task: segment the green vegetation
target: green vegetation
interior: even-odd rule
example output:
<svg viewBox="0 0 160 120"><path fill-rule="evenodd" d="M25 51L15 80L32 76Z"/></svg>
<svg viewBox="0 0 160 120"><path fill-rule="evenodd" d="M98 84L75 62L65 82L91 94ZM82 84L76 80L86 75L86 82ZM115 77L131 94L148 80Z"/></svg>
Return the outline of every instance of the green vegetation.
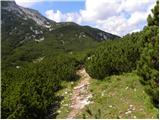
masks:
<svg viewBox="0 0 160 120"><path fill-rule="evenodd" d="M150 14L147 19L148 23L148 26L155 26L153 25L159 26L159 0L157 0L156 5L151 11L152 11L153 15Z"/></svg>
<svg viewBox="0 0 160 120"><path fill-rule="evenodd" d="M77 24L71 22L61 23L57 23L53 21L48 20L50 28L43 27L37 24L34 20L27 18L27 14L26 16L19 13L18 10L20 11L19 6L17 6L15 2L11 1L2 1L2 12L1 10L2 16L2 64L3 62L2 68L4 67L5 68L11 66L24 65L22 64L30 62L34 59L45 56L45 57L50 56L55 56L62 53L67 53L81 51L88 49L95 48L99 43L101 41L118 38L120 38L118 36L107 33L98 29L93 28L86 26L81 26ZM6 7L16 7L15 10L10 11L5 8ZM45 39L41 41L40 42L36 41L41 39ZM27 9L31 12L36 11L28 9ZM44 16L39 16L42 17Z"/></svg>
<svg viewBox="0 0 160 120"><path fill-rule="evenodd" d="M158 118L159 94L159 50L158 52L159 24L159 0L156 5L152 11L153 15L148 15L148 25L140 32L129 34L120 39L119 37L88 26L80 26L74 23L55 23L51 25L52 30L45 29L37 25L34 21L29 19L27 20L22 19L14 12L10 12L6 10L2 9L2 81L1 108L2 118L60 118L66 118L70 110L70 106L73 87L79 82L75 80L79 78L76 74L76 71L79 67L84 66L89 75L94 79L91 81L90 90L93 96L91 99L92 103L85 108L76 118ZM34 37L35 33L31 30L30 26L35 30L44 32ZM35 39L38 39L44 36L44 40L40 42L36 42ZM104 41L106 34L109 39ZM2 7L7 4L3 1Z"/></svg>
<svg viewBox="0 0 160 120"><path fill-rule="evenodd" d="M141 80L144 85L145 83L147 93L150 95L153 103L158 109L159 105L159 49L158 51L159 47L159 2L158 0L156 5L153 10L152 8L153 17L152 18L150 14L148 17L148 25L149 25L146 29L145 27L145 32L146 32L148 36L147 36L144 48L143 47L142 52L140 60L138 64L137 70L138 70L137 74L141 76L142 76L142 80Z"/></svg>
<svg viewBox="0 0 160 120"><path fill-rule="evenodd" d="M76 62L73 58L65 56L59 56L56 58L52 58L44 59L42 62L33 64L33 63L26 66L18 69L14 68L7 70L3 70L2 77L2 118L46 118L55 117L56 113L54 113L59 106L59 103L61 99L61 97L55 95L55 92L61 88L61 82L65 80L68 81L76 80L77 78L75 71ZM52 115L51 117L49 114L50 112Z"/></svg>
<svg viewBox="0 0 160 120"><path fill-rule="evenodd" d="M134 73L127 73L120 75L115 75L108 77L107 77L100 81L100 80L93 79L91 82L90 89L91 94L92 92L93 98L90 100L94 103L92 103L85 108L76 118L83 119L81 118L92 119L97 119L95 118L102 119L131 119L138 118L136 119L154 118L154 119L158 117L158 109L157 109L151 104L149 96L146 93L144 87L140 82L140 77L136 75L136 73L132 72Z"/></svg>
<svg viewBox="0 0 160 120"><path fill-rule="evenodd" d="M154 106L158 108L159 104L159 50L158 52L159 44L159 21L159 15L158 17L159 11L159 1L157 1L157 3L152 12L153 16L149 15L147 21L148 19L148 26L144 27L143 31L129 35L127 35L117 41L109 41L99 47L95 50L91 51L92 52L87 55L86 63L86 67L89 74L94 78L98 79L102 79L110 75L120 74L124 72L130 72L134 70L136 70L137 75L141 76L140 77L139 79L144 86L145 88L146 93L148 93ZM101 113L97 113L93 115L98 115ZM112 117L110 118L115 118L116 116ZM98 108L97 111L99 111Z"/></svg>
<svg viewBox="0 0 160 120"><path fill-rule="evenodd" d="M135 33L137 34L128 35L118 40L114 41L110 41L106 42L91 53L91 54L86 60L86 68L88 73L94 78L102 79L103 78L106 76L115 74L119 74L123 72L127 72L135 69L136 67L137 60L139 59L140 51L140 49L142 45L142 41L139 41L138 37L139 38L140 38L142 33Z"/></svg>

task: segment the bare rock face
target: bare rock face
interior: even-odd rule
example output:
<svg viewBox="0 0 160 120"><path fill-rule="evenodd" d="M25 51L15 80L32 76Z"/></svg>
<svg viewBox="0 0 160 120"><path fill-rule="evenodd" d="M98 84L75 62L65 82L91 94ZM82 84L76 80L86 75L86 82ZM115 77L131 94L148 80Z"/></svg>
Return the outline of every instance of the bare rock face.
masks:
<svg viewBox="0 0 160 120"><path fill-rule="evenodd" d="M1 23L3 29L2 30L4 37L3 35L3 40L9 39L13 41L14 41L14 47L24 44L28 41L31 40L35 40L33 41L39 42L44 40L44 34L45 32L49 32L49 29L53 29L56 22L52 21L48 19L42 15L36 10L31 9L22 7L18 5L17 5L15 1L1 1L1 13L2 18ZM16 35L16 39L11 39L14 38L15 38Z"/></svg>
<svg viewBox="0 0 160 120"><path fill-rule="evenodd" d="M17 4L13 1L4 1L6 2L1 2L1 6L3 10L4 9L8 11L18 11L19 9Z"/></svg>
<svg viewBox="0 0 160 120"><path fill-rule="evenodd" d="M49 25L50 24L50 20L49 20L40 14L38 11L31 9L20 7L20 8L23 12L25 15L26 16L30 19L31 19L37 23L39 25L45 27Z"/></svg>
<svg viewBox="0 0 160 120"><path fill-rule="evenodd" d="M5 10L9 12L13 12L17 14L17 16L19 16L27 20L27 19L31 19L37 23L39 25L44 27L48 27L50 24L51 22L52 24L56 22L50 20L43 16L36 10L31 9L22 7L17 5L15 2L16 1L3 1L2 4L2 10Z"/></svg>

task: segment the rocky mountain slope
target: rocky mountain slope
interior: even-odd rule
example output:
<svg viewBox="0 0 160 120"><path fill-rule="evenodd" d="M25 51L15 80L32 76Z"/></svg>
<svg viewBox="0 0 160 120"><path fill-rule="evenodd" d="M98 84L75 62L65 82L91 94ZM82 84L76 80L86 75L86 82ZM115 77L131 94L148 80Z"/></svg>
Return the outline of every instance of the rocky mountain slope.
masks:
<svg viewBox="0 0 160 120"><path fill-rule="evenodd" d="M15 13L18 17L20 17L25 20L31 19L37 23L39 25L45 27L49 27L46 25L52 24L50 23L55 23L55 22L48 19L41 15L38 11L31 9L26 8L19 6L13 1L4 1L6 2L2 2L2 10L6 10L6 11Z"/></svg>
<svg viewBox="0 0 160 120"><path fill-rule="evenodd" d="M28 60L42 56L52 55L54 53L65 52L69 52L83 50L95 47L100 41L108 40L110 39L112 40L119 37L94 28L87 26L81 26L75 23L69 22L57 23L54 21L52 21L41 15L38 11L31 9L26 8L19 6L13 1L1 1L2 24L2 59L6 61L8 58L13 60L14 59L22 61ZM21 59L22 55L23 56L25 57ZM9 59L10 63L12 62Z"/></svg>

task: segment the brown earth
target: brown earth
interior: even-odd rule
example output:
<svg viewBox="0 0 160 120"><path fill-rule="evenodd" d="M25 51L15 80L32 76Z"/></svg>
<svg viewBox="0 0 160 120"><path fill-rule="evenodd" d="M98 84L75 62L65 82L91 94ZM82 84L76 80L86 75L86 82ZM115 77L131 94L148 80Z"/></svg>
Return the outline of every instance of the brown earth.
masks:
<svg viewBox="0 0 160 120"><path fill-rule="evenodd" d="M81 76L80 77L80 82L75 88L74 86L73 93L71 100L71 109L72 109L68 116L68 119L74 119L78 113L80 113L81 110L92 101L88 101L90 100L88 99L92 97L92 95L93 94L89 93L88 88L90 84L91 77L88 74L84 68L81 69L77 71L77 75Z"/></svg>

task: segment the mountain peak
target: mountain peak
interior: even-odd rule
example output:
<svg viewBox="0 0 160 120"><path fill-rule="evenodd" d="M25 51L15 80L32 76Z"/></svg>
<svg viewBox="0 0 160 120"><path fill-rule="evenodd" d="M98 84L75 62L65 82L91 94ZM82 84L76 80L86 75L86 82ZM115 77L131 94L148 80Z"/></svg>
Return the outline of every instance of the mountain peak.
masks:
<svg viewBox="0 0 160 120"><path fill-rule="evenodd" d="M5 1L1 2L1 6L3 10L4 9L10 11L14 11L18 10L18 6L15 1Z"/></svg>
<svg viewBox="0 0 160 120"><path fill-rule="evenodd" d="M36 10L31 9L22 7L18 5L17 5L15 1L3 1L2 3L1 1L2 9L2 10L6 10L6 11L15 13L16 15L22 17L20 18L30 19L37 23L39 26L48 27L48 25L52 24L50 23L55 23L55 22L50 20L43 16Z"/></svg>
<svg viewBox="0 0 160 120"><path fill-rule="evenodd" d="M14 1L4 1L6 2L1 2L1 5L4 6L12 6L16 5L16 2Z"/></svg>

